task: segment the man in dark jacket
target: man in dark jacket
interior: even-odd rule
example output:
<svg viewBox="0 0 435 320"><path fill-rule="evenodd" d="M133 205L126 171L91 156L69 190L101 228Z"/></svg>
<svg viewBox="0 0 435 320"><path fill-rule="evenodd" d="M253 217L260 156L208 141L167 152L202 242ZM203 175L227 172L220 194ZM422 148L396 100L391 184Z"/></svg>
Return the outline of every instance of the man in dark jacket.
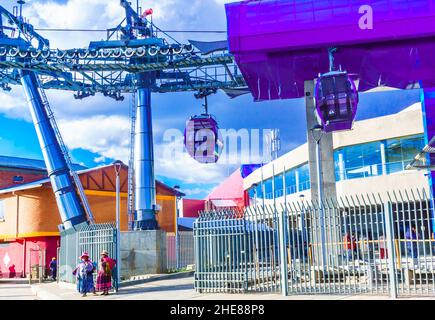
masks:
<svg viewBox="0 0 435 320"><path fill-rule="evenodd" d="M51 262L50 263L49 268L50 266L52 280L55 281L56 281L57 273L57 261L55 257L53 257Z"/></svg>
<svg viewBox="0 0 435 320"><path fill-rule="evenodd" d="M407 252L408 256L414 258L414 259L418 258L418 251L417 236L416 229L414 225L412 225L406 232L405 237L407 241L406 242Z"/></svg>

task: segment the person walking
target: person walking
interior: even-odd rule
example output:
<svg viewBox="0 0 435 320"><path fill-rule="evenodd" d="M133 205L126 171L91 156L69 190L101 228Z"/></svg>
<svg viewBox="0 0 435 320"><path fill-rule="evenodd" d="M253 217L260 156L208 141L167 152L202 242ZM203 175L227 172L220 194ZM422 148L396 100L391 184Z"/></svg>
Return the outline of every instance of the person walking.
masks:
<svg viewBox="0 0 435 320"><path fill-rule="evenodd" d="M365 235L364 242L365 252L367 252L368 261L370 261L372 260L374 256L373 247L372 248L373 243L373 239L372 235L370 231L368 231L366 237Z"/></svg>
<svg viewBox="0 0 435 320"><path fill-rule="evenodd" d="M109 292L112 288L112 272L114 267L117 262L109 257L109 253L104 249L101 253L101 257L99 265L99 269L97 279L96 287L96 291L102 292L102 295L109 295Z"/></svg>
<svg viewBox="0 0 435 320"><path fill-rule="evenodd" d="M80 257L81 261L73 272L76 277L77 281L77 291L82 294L82 297L84 297L90 292L95 292L93 277L94 266L87 252L83 252Z"/></svg>
<svg viewBox="0 0 435 320"><path fill-rule="evenodd" d="M56 281L57 273L57 261L55 257L53 257L49 265L49 266L51 273L51 277L53 281Z"/></svg>
<svg viewBox="0 0 435 320"><path fill-rule="evenodd" d="M346 251L347 249L347 256L349 260L351 260L356 259L354 258L360 259L360 254L358 250L357 241L357 239L354 231L351 233L346 233L344 240L344 247Z"/></svg>
<svg viewBox="0 0 435 320"><path fill-rule="evenodd" d="M410 225L412 226L407 229L405 236L406 240L407 252L408 256L412 257L414 259L418 258L418 249L417 236L416 229L414 225Z"/></svg>
<svg viewBox="0 0 435 320"><path fill-rule="evenodd" d="M380 259L388 259L388 251L386 247L386 243L385 236L382 234L381 234L378 239L379 243Z"/></svg>

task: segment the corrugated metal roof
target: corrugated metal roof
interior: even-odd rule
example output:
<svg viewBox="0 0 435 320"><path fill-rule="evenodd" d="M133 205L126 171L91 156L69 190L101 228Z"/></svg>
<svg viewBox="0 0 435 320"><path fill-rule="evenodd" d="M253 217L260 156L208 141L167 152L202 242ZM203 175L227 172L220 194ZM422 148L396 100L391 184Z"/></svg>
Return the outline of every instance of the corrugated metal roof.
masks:
<svg viewBox="0 0 435 320"><path fill-rule="evenodd" d="M46 183L50 182L50 178L46 178L40 180L34 181L16 186L3 189L0 189L0 195L12 192L17 191L25 190L39 187ZM79 165L79 170L75 169L78 175L106 168L113 166L113 164L107 164L109 165L104 165L97 167L91 168L87 168ZM162 182L156 179L156 183L170 191L176 196L181 196L182 198L185 194L175 189L168 186ZM129 167L124 164L122 165L127 168ZM0 166L1 168L1 161ZM16 158L19 159L21 158Z"/></svg>
<svg viewBox="0 0 435 320"><path fill-rule="evenodd" d="M227 199L223 200L219 200L213 199L211 201L214 206L217 207L221 208L222 207L237 207L237 205L234 200Z"/></svg>
<svg viewBox="0 0 435 320"><path fill-rule="evenodd" d="M46 168L45 163L43 160L14 157L6 156L0 156L0 167L12 168L32 170L42 171L46 171ZM75 170L81 170L86 169L86 167L81 165L75 164L73 164L74 171Z"/></svg>
<svg viewBox="0 0 435 320"><path fill-rule="evenodd" d="M29 183L17 186L11 187L4 189L0 189L0 195L3 194L10 193L12 192L25 190L37 188L41 187L43 184L49 181L49 179L44 179L42 180L34 181Z"/></svg>

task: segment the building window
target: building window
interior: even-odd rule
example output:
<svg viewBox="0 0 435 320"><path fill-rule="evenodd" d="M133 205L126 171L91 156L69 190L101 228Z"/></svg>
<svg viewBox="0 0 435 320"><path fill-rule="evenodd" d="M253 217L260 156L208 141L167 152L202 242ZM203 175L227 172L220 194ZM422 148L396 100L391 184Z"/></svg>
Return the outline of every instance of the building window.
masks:
<svg viewBox="0 0 435 320"><path fill-rule="evenodd" d="M23 183L24 181L24 177L22 176L14 176L13 178L13 182L19 184L19 183Z"/></svg>
<svg viewBox="0 0 435 320"><path fill-rule="evenodd" d="M345 147L334 151L334 157L336 181L347 180L351 179L362 178L404 171L407 165L421 150L424 146L424 139L423 135L413 136L395 139L391 139L363 144Z"/></svg>
<svg viewBox="0 0 435 320"><path fill-rule="evenodd" d="M306 164L297 168L296 170L298 178L298 190L296 191L300 192L305 190L309 190L311 188L310 183L310 177L309 166L307 162Z"/></svg>
<svg viewBox="0 0 435 320"><path fill-rule="evenodd" d="M393 139L387 141L386 155L386 170L389 175L396 172L404 171L406 167L423 148L424 146L424 138L421 134L421 136L416 136L399 139Z"/></svg>
<svg viewBox="0 0 435 320"><path fill-rule="evenodd" d="M283 175L281 174L279 174L275 176L274 181L275 193L275 197L280 197L284 195L283 184Z"/></svg>
<svg viewBox="0 0 435 320"><path fill-rule="evenodd" d="M293 194L297 192L296 172L296 170L295 169L291 170L290 170L285 173L286 191L287 194Z"/></svg>

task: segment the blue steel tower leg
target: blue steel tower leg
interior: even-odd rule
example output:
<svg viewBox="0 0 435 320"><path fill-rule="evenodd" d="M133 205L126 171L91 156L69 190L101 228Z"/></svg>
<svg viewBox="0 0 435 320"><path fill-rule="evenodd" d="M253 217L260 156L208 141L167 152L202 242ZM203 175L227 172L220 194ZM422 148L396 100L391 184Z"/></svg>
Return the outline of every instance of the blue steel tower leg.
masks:
<svg viewBox="0 0 435 320"><path fill-rule="evenodd" d="M69 168L63 154L58 140L45 107L38 86L38 82L35 73L31 71L20 70L21 82L25 92L33 121L46 166L62 221L65 229L73 228L78 225L87 222L86 215L77 193L70 174Z"/></svg>
<svg viewBox="0 0 435 320"><path fill-rule="evenodd" d="M155 74L151 73L139 73L137 76L138 89L137 94L138 99L137 108L135 134L135 152L134 156L135 190L135 213L134 230L153 230L158 229L157 221L155 216L156 212L156 192L154 172L153 134L152 129L151 100L151 89L155 81Z"/></svg>

